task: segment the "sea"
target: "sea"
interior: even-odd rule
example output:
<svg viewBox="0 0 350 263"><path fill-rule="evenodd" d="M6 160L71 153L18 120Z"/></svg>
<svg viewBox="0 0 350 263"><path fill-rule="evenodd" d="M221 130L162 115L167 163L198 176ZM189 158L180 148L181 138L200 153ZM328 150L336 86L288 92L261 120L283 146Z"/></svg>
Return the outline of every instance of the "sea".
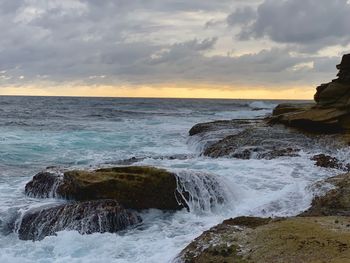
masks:
<svg viewBox="0 0 350 263"><path fill-rule="evenodd" d="M188 133L191 127L198 123L218 120L263 118L271 114L273 108L282 101L187 99L102 98L50 97L32 97L0 96L0 262L36 263L63 262L76 263L80 262L153 263L173 262L178 254L197 236L226 219L244 215L270 217L296 215L310 206L313 197L312 184L340 172L315 166L308 152L301 152L299 157L281 157L273 160L259 159L244 160L228 158L213 159L200 155L204 142L196 137L190 137ZM130 158L139 160L133 165L147 165L164 168L177 174L193 197L188 210L173 212L163 212L155 209L141 212L143 224L135 228L115 234L103 234L81 235L74 231L63 231L37 242L19 240L16 231L9 231L3 226L15 216L28 210L46 205L67 202L59 199L38 199L25 196L24 188L34 175L48 167L56 167L60 169L89 169L114 166ZM345 149L334 152L337 157L349 156ZM224 202L212 202L220 197Z"/></svg>

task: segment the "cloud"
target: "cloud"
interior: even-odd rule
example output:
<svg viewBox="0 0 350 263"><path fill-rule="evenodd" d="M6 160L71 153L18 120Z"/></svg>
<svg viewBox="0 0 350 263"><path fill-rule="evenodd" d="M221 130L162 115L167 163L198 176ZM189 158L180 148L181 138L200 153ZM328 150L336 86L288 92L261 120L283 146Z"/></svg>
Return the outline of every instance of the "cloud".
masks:
<svg viewBox="0 0 350 263"><path fill-rule="evenodd" d="M16 85L21 86L45 83L50 87L57 84L98 85L158 85L164 83L213 83L219 85L262 85L276 89L299 83L317 83L334 75L335 58L312 54L300 54L291 44L314 48L314 44L346 43L346 37L341 34L349 30L345 26L340 28L338 32L328 32L334 27L327 27L327 36L312 28L315 23L303 27L301 21L308 22L300 15L297 21L289 22L291 5L297 11L303 2L310 16L315 18L317 23L321 23L321 11L316 12L317 16L311 12L312 0L278 1L267 0L263 3L254 0L250 1L168 0L107 0L103 1L95 0L1 0L0 5L0 30L2 34L0 41L0 86ZM344 1L323 2L330 11L342 7L337 24L344 24L344 13L348 11ZM233 32L222 21L235 28L241 28L240 33L255 40L245 41L231 37ZM272 40L262 47L260 40L267 37ZM314 65L311 67L303 67L303 65ZM291 23L290 31L287 23ZM298 26L302 32L297 31ZM322 18L327 21L327 16Z"/></svg>
<svg viewBox="0 0 350 263"><path fill-rule="evenodd" d="M232 13L227 17L227 21L228 25L232 26L239 25L245 25L255 20L256 16L256 11L254 8L247 6L246 7L242 7L238 8Z"/></svg>
<svg viewBox="0 0 350 263"><path fill-rule="evenodd" d="M346 45L350 43L350 4L345 0L282 0L265 0L257 9L255 22L241 29L239 35L241 39L246 39L253 38L257 39L266 37L275 42L299 45L300 49L308 52L312 52L328 46L337 45ZM239 10L229 16L228 20L229 24L236 24L230 20L235 18L238 20L245 18L244 13L248 14L246 19L252 16L251 11Z"/></svg>

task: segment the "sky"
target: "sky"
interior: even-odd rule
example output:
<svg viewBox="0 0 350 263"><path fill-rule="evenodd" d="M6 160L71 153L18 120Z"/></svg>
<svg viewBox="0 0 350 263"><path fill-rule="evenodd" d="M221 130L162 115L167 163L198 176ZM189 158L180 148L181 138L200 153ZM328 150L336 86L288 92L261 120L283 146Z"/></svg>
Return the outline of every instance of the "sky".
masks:
<svg viewBox="0 0 350 263"><path fill-rule="evenodd" d="M343 0L186 0L0 0L0 95L94 96L136 97L242 98L271 99L312 99L316 86L335 78L337 71L335 67L340 61L343 54L350 53L350 1Z"/></svg>

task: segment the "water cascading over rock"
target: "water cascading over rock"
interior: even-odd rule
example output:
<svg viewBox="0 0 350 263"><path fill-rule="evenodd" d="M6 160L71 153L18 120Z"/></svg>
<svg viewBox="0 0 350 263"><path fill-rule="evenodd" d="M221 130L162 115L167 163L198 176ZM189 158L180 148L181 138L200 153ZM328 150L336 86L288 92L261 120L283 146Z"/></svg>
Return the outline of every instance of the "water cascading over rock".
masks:
<svg viewBox="0 0 350 263"><path fill-rule="evenodd" d="M100 200L96 201L78 202L45 208L39 208L25 212L16 223L16 231L20 239L25 240L41 240L47 236L55 235L57 232L65 230L73 230L77 231L81 234L104 233L115 233L142 222L141 218L136 212L124 209L116 200Z"/></svg>
<svg viewBox="0 0 350 263"><path fill-rule="evenodd" d="M229 209L234 209L235 200L237 199L237 189L233 188L232 183L227 182L224 178L211 174L190 170L182 171L177 172L177 189L183 200L186 200L187 206L190 212L199 214L203 213L220 212L222 209L226 211Z"/></svg>

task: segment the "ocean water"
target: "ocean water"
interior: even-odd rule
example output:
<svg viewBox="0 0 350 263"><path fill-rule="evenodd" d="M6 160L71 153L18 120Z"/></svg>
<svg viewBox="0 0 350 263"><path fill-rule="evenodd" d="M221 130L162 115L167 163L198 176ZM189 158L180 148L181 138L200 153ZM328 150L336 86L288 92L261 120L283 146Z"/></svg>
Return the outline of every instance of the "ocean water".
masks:
<svg viewBox="0 0 350 263"><path fill-rule="evenodd" d="M242 215L269 216L289 216L298 214L310 205L313 195L310 186L318 180L334 175L337 171L316 167L310 159L310 152L302 152L300 157L283 157L272 160L209 159L200 155L200 150L204 142L188 136L189 129L197 123L225 119L238 119L261 118L269 114L280 101L212 100L147 99L12 97L0 97L0 262L134 262L172 262L178 253L196 237L204 231L228 218ZM52 199L46 200L30 198L24 195L24 186L37 173L49 166L56 166L63 169L88 169L115 165L119 161L133 157L142 158L136 165L150 165L165 168L176 173L181 184L194 197L189 204L190 211L185 210L174 213L151 210L142 212L143 223L140 227L116 234L96 234L83 236L73 231L62 231L56 235L37 242L19 240L16 233L10 233L2 226L21 212L50 203L61 203L65 201ZM341 158L347 158L349 154L345 148L332 153Z"/></svg>

